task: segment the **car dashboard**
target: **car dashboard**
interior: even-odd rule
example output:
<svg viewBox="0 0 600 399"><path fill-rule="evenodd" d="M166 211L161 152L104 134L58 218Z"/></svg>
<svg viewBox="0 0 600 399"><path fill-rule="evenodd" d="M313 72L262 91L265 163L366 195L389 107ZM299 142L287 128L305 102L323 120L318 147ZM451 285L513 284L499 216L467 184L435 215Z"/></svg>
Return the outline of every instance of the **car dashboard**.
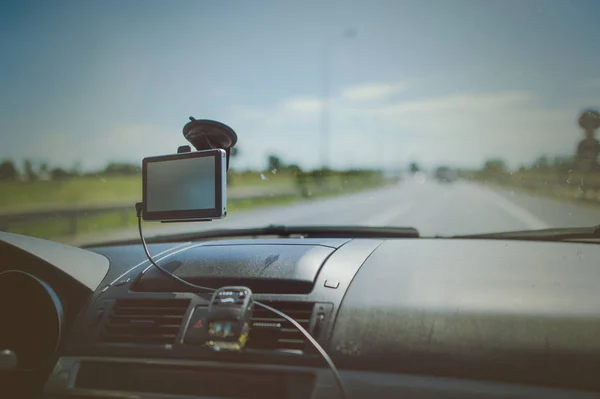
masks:
<svg viewBox="0 0 600 399"><path fill-rule="evenodd" d="M451 398L600 398L600 267L600 248L595 244L453 239L250 238L148 245L156 263L188 282L216 288L233 285L248 286L256 299L285 313L302 325L328 353L338 367L349 397ZM21 271L44 283L60 304L61 323L55 349L32 368L0 372L0 389L40 398L325 398L340 397L333 376L326 363L300 332L285 320L259 307L253 312L248 343L240 352L216 351L195 341L195 328L205 313L212 294L195 292L151 267L141 245L111 245L83 249L7 233L0 233L0 273ZM29 329L20 333L18 349L51 329L32 307ZM29 293L23 292L7 308L24 309Z"/></svg>

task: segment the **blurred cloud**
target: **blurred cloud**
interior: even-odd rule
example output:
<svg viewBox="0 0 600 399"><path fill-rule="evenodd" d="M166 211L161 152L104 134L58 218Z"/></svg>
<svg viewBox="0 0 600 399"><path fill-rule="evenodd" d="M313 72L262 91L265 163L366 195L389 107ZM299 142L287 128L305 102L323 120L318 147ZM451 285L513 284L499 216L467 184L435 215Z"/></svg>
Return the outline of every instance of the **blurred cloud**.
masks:
<svg viewBox="0 0 600 399"><path fill-rule="evenodd" d="M268 116L267 112L264 108L245 106L236 106L238 107L233 107L228 111L229 117L226 119L229 120L238 121L243 123L248 122L260 121Z"/></svg>
<svg viewBox="0 0 600 399"><path fill-rule="evenodd" d="M582 104L593 103L592 98L584 98L559 106L548 106L534 91L512 90L431 95L411 100L396 100L383 97L400 88L397 82L377 83L379 98L373 93L349 101L348 93L359 93L358 87L375 87L370 84L347 86L330 99L330 162L333 167L358 167L405 166L408 161L416 160L425 165L452 164L478 167L489 157L503 157L514 167L531 161L541 154L556 155L572 153L581 134L575 122ZM287 162L313 167L320 166L320 150L324 139L321 133L321 114L323 99L316 96L290 96L265 107L239 105L230 107L225 120L236 128L239 138L240 156L234 160L233 168L263 168L267 154L276 153ZM175 152L178 146L188 143L169 126L150 124L117 124L102 133L82 138L79 134L64 131L35 137L35 143L20 142L24 147L19 150L33 159L47 160L54 164L69 166L81 160L85 169L101 168L109 161L129 161L140 162L143 157Z"/></svg>
<svg viewBox="0 0 600 399"><path fill-rule="evenodd" d="M514 167L531 161L541 154L555 155L572 153L579 136L578 128L574 123L580 104L569 104L559 107L546 107L532 91L498 91L482 93L465 93L446 96L436 96L418 100L393 102L377 108L363 110L364 117L380 126L379 133L381 146L392 147L390 157L411 157L430 165L446 163L462 165L479 166L489 157L503 157ZM361 110L354 109L347 114L357 116Z"/></svg>
<svg viewBox="0 0 600 399"><path fill-rule="evenodd" d="M525 102L530 101L533 97L532 93L524 91L502 91L504 92L484 93L472 93L456 94L445 96L428 98L421 100L415 100L392 103L379 109L379 112L392 114L422 112L430 114L442 111L453 111L485 109L498 107L511 106L517 106Z"/></svg>
<svg viewBox="0 0 600 399"><path fill-rule="evenodd" d="M30 159L49 161L52 165L56 165L68 167L77 162L81 162L83 169L92 170L104 167L106 163L114 161L133 162L141 163L143 157L176 152L178 146L186 143L183 138L164 127L146 124L125 124L117 126L101 135L86 136L83 141L80 134L72 132L57 132L37 137L35 146L28 147L27 154Z"/></svg>
<svg viewBox="0 0 600 399"><path fill-rule="evenodd" d="M541 154L555 155L570 154L579 139L580 133L574 121L582 103L575 102L558 107L545 105L533 91L511 90L433 95L414 100L389 100L381 102L363 101L348 101L348 92L358 93L358 85L342 89L339 95L331 98L330 119L331 165L338 167L363 166L377 167L395 164L402 167L411 158L430 165L445 163L479 167L488 157L504 157L512 167L531 161ZM257 138L248 144L253 154L279 153L286 159L313 167L319 165L319 148L323 142L320 133L320 114L323 101L317 97L290 97L259 113L269 116L248 129L246 133ZM378 85L387 88L398 86L392 83Z"/></svg>
<svg viewBox="0 0 600 399"><path fill-rule="evenodd" d="M540 7L536 2L512 2L510 7L492 2L389 2L383 4L361 1L339 7L334 2L300 3L239 2L233 10L217 1L212 7L195 1L178 8L164 2L145 6L142 15L137 5L120 1L118 5L77 2L35 8L19 3L11 8L11 23L2 25L3 73L0 79L1 158L35 158L67 166L80 159L88 167L100 167L111 160L139 162L143 156L174 151L183 141L181 127L188 115L218 119L231 125L239 135L240 156L234 160L235 167L262 167L269 151L307 167L317 166L324 139L321 133L322 86L324 67L329 68L331 83L329 134L332 166L355 166L418 162L479 164L488 156L503 156L512 164L530 162L542 153L570 154L582 135L575 120L582 109L599 107L600 52L594 51L600 26L596 23L600 2L594 0Z"/></svg>
<svg viewBox="0 0 600 399"><path fill-rule="evenodd" d="M366 83L347 87L342 91L341 96L343 98L354 101L375 101L386 100L392 96L407 89L405 83Z"/></svg>
<svg viewBox="0 0 600 399"><path fill-rule="evenodd" d="M293 98L286 99L281 102L281 106L284 110L294 112L305 114L313 114L321 110L325 102L321 98L311 97L291 97Z"/></svg>

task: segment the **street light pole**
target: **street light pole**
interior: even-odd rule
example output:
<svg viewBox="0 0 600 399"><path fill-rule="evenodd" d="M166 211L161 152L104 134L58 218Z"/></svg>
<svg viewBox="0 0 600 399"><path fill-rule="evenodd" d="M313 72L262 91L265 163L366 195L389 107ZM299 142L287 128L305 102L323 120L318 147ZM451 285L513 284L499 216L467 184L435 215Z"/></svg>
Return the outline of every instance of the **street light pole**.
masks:
<svg viewBox="0 0 600 399"><path fill-rule="evenodd" d="M321 162L323 170L329 168L330 127L330 88L331 80L329 62L330 56L329 52L330 52L329 46L326 45L323 50L322 59L322 65L321 65L323 92L322 94L323 98L321 108L320 126L321 134Z"/></svg>
<svg viewBox="0 0 600 399"><path fill-rule="evenodd" d="M323 99L321 107L320 125L321 135L321 160L322 168L326 169L330 167L330 142L331 138L330 125L331 125L330 106L331 76L331 67L330 63L331 53L331 47L329 42L327 41L324 46L321 58ZM358 32L356 28L346 29L344 33L344 38L349 39L355 39Z"/></svg>

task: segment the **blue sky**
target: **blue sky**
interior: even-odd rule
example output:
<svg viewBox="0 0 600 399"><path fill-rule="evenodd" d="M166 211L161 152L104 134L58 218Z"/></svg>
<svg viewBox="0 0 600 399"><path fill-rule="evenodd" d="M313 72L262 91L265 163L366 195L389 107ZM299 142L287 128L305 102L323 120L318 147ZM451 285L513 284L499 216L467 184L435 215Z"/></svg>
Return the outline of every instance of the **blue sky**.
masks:
<svg viewBox="0 0 600 399"><path fill-rule="evenodd" d="M582 108L600 108L600 2L596 1L297 1L141 1L3 2L0 6L0 109L1 133L0 158L29 158L69 166L79 161L87 168L96 168L111 160L138 162L146 155L170 153L185 142L180 131L189 116L220 120L230 125L238 132L240 155L233 165L240 168L264 166L267 153L279 153L284 160L312 168L320 164L320 111L323 101L323 71L330 75L331 138L336 144L330 153L330 163L337 167L402 167L414 160L430 166L442 163L473 166L490 157L502 156L513 165L531 161L540 154L570 154L581 136L575 120Z"/></svg>

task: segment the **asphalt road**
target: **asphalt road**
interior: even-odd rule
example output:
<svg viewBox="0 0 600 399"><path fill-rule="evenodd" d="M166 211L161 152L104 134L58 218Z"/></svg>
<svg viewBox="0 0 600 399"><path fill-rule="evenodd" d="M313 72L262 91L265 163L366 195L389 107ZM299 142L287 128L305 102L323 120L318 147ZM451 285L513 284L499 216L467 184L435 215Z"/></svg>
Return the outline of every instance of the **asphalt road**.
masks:
<svg viewBox="0 0 600 399"><path fill-rule="evenodd" d="M422 181L412 180L392 186L345 196L323 199L232 214L220 221L170 224L144 223L146 236L225 228L240 228L265 226L271 224L302 225L357 225L380 226L409 226L417 228L422 236L468 234L555 227L578 227L600 224L600 207L580 202L573 202L516 191L489 187L468 182L441 183L431 180ZM88 242L135 238L138 232L132 229L108 234L101 237L87 237L82 240Z"/></svg>

